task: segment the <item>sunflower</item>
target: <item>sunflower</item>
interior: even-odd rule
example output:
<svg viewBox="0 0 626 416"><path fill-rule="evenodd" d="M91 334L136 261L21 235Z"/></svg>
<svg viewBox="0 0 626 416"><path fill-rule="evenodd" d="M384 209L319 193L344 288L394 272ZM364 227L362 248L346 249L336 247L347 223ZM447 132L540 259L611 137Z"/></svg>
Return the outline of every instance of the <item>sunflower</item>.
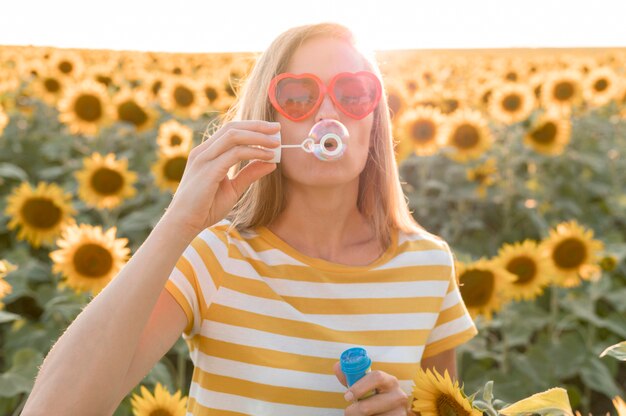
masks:
<svg viewBox="0 0 626 416"><path fill-rule="evenodd" d="M491 320L493 312L498 311L501 307L502 295L501 297L502 286L516 280L516 276L507 271L498 259L493 259L489 260L482 258L468 264L460 262L455 262L455 266L457 273L460 291L465 304L473 319L479 314L484 316L487 321Z"/></svg>
<svg viewBox="0 0 626 416"><path fill-rule="evenodd" d="M468 168L466 172L467 180L478 183L477 192L480 198L486 198L487 188L488 187L494 184L497 177L498 170L496 166L496 162L494 158L489 158L484 163L473 168Z"/></svg>
<svg viewBox="0 0 626 416"><path fill-rule="evenodd" d="M593 239L593 231L585 229L574 220L558 224L555 228L549 231L549 235L541 244L540 250L549 258L550 275L554 282L564 287L574 287L580 285L581 281L579 277L585 280L597 280L601 274L601 270L598 264L598 253L604 249L604 245L601 241Z"/></svg>
<svg viewBox="0 0 626 416"><path fill-rule="evenodd" d="M163 79L164 82L159 91L159 101L165 110L172 112L178 116L195 120L205 111L208 106L208 101L199 83L191 78L180 76L171 76Z"/></svg>
<svg viewBox="0 0 626 416"><path fill-rule="evenodd" d="M385 92L390 113L390 117L392 121L398 120L402 115L404 111L408 108L408 98L407 93L403 87L401 82L394 78L388 78L385 82Z"/></svg>
<svg viewBox="0 0 626 416"><path fill-rule="evenodd" d="M83 59L79 53L67 50L53 49L51 55L48 61L48 64L52 70L62 77L69 78L75 80L79 79L82 75L85 67Z"/></svg>
<svg viewBox="0 0 626 416"><path fill-rule="evenodd" d="M127 246L128 239L115 237L118 228L113 227L104 232L101 226L93 226L89 224L71 224L63 229L61 238L56 243L59 249L52 251L49 255L53 262L52 271L63 275L67 279L58 284L61 289L68 287L78 293L91 291L92 295L97 295L117 274L129 258L130 250Z"/></svg>
<svg viewBox="0 0 626 416"><path fill-rule="evenodd" d="M8 124L9 122L9 118L8 116L4 111L1 105L0 108L0 136L2 135L4 130Z"/></svg>
<svg viewBox="0 0 626 416"><path fill-rule="evenodd" d="M412 152L419 156L427 156L432 155L438 152L444 117L438 109L433 107L418 106L409 110L404 114L400 123L401 135L402 139L409 142Z"/></svg>
<svg viewBox="0 0 626 416"><path fill-rule="evenodd" d="M158 117L158 113L149 105L148 93L138 88L132 89L128 87L122 87L113 97L113 105L115 109L117 120L128 123L134 126L136 132L141 132L152 129Z"/></svg>
<svg viewBox="0 0 626 416"><path fill-rule="evenodd" d="M612 68L606 66L603 66L592 69L586 76L583 83L583 93L586 101L592 106L597 107L605 105L617 97L619 90L619 80L618 76Z"/></svg>
<svg viewBox="0 0 626 416"><path fill-rule="evenodd" d="M527 84L508 82L499 85L494 89L490 97L488 106L490 115L498 121L507 124L513 124L527 119L535 107L535 99L531 87Z"/></svg>
<svg viewBox="0 0 626 416"><path fill-rule="evenodd" d="M490 148L493 142L493 137L485 119L478 111L465 109L467 110L459 110L447 118L444 130L440 139L440 146L446 156L458 162L465 162L480 157L486 150Z"/></svg>
<svg viewBox="0 0 626 416"><path fill-rule="evenodd" d="M160 90L162 89L164 81L163 80L166 76L160 73L154 73L148 72L144 70L139 70L138 77L141 81L141 86L148 94L150 99L154 100L158 100Z"/></svg>
<svg viewBox="0 0 626 416"><path fill-rule="evenodd" d="M149 416L153 415L168 416L184 416L186 413L186 407L187 397L181 397L181 390L177 391L173 396L159 383L157 383L154 396L148 390L144 385L140 386L142 397L136 394L132 394L131 401L134 416Z"/></svg>
<svg viewBox="0 0 626 416"><path fill-rule="evenodd" d="M85 74L85 78L90 78L101 84L107 88L111 86L120 85L122 84L122 79L121 79L119 71L117 71L117 65L113 63L106 63L102 62L88 67Z"/></svg>
<svg viewBox="0 0 626 416"><path fill-rule="evenodd" d="M208 101L210 107L213 108L219 112L226 112L235 100L231 96L227 94L225 90L211 77L207 77L205 81L200 81L200 85L203 92L205 96Z"/></svg>
<svg viewBox="0 0 626 416"><path fill-rule="evenodd" d="M121 204L124 199L131 198L136 194L136 190L133 186L137 179L137 173L127 171L128 161L126 158L115 162L115 156L112 152L103 157L99 153L94 153L89 157L83 158L84 168L74 174L79 183L78 196L89 206L101 209L111 209Z"/></svg>
<svg viewBox="0 0 626 416"><path fill-rule="evenodd" d="M534 241L528 239L520 243L519 241L513 244L505 244L499 249L498 258L505 269L516 276L516 280L510 284L503 285L502 290L505 299L522 300L532 300L541 294L544 288L550 284L550 279L548 278L549 262L539 249L539 244Z"/></svg>
<svg viewBox="0 0 626 416"><path fill-rule="evenodd" d="M63 95L58 104L59 113L59 120L68 125L72 134L79 134L96 135L102 126L110 123L113 119L113 111L107 91L104 86L90 79L78 83L69 85Z"/></svg>
<svg viewBox="0 0 626 416"><path fill-rule="evenodd" d="M8 274L17 269L17 266L14 265L6 260L0 260L0 300L12 292L12 286L7 282L4 279ZM0 310L2 310L4 305L0 301Z"/></svg>
<svg viewBox="0 0 626 416"><path fill-rule="evenodd" d="M570 142L571 130L571 122L568 118L563 118L553 114L543 113L525 135L524 140L524 144L531 148L535 151L542 154L553 156L560 155L566 146Z"/></svg>
<svg viewBox="0 0 626 416"><path fill-rule="evenodd" d="M63 192L61 188L54 183L48 184L40 182L34 191L28 182L22 182L19 187L7 198L7 206L5 210L6 215L12 217L8 225L9 230L21 226L17 239L22 240L28 240L36 249L43 243L51 243L60 233L63 226L74 221L71 216L76 214L76 210L71 205L71 194Z"/></svg>
<svg viewBox="0 0 626 416"><path fill-rule="evenodd" d="M67 79L62 77L56 72L52 71L48 68L42 68L37 77L31 81L30 85L34 95L41 99L42 101L51 106L56 106L61 98L66 84L68 83Z"/></svg>
<svg viewBox="0 0 626 416"><path fill-rule="evenodd" d="M580 73L571 69L570 70L558 71L546 74L546 78L541 88L541 102L544 108L552 110L563 116L571 114L572 108L581 102L582 98L582 77Z"/></svg>
<svg viewBox="0 0 626 416"><path fill-rule="evenodd" d="M174 119L170 119L159 126L157 138L157 143L160 149L164 151L173 151L179 149L189 152L193 146L193 131L191 128L180 123Z"/></svg>
<svg viewBox="0 0 626 416"><path fill-rule="evenodd" d="M412 411L417 412L423 416L482 416L482 412L472 406L472 403L459 386L457 380L452 381L446 368L443 376L435 370L419 368L416 376L414 380Z"/></svg>
<svg viewBox="0 0 626 416"><path fill-rule="evenodd" d="M547 390L543 392L534 394L527 398L521 400L505 407L500 410L500 414L504 416L533 415L531 414L551 414L567 416L573 416L567 390L559 387L555 387Z"/></svg>
<svg viewBox="0 0 626 416"><path fill-rule="evenodd" d="M188 158L189 152L184 149L173 149L175 150L163 151L158 151L158 160L152 165L151 170L155 177L155 181L157 185L161 190L175 193L182 178Z"/></svg>

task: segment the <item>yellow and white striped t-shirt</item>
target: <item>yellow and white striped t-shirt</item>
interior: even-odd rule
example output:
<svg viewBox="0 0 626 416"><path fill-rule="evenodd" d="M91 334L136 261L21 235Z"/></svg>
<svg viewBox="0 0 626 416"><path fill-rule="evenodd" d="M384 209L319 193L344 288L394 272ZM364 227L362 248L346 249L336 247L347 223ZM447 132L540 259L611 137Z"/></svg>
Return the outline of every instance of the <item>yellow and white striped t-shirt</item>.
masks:
<svg viewBox="0 0 626 416"><path fill-rule="evenodd" d="M455 278L453 257L447 244L427 233L411 234L396 231L391 245L379 259L366 266L347 266L304 255L293 248L264 226L248 232L228 231L229 220L223 220L201 232L184 251L165 286L186 313L189 322L182 335L189 347L194 367L188 402L188 415L262 415L283 416L306 415L343 415L348 403L342 398L346 389L335 377L333 366L344 350L356 346L365 348L372 360L371 370L382 370L397 377L404 391L410 395L421 359L460 345L478 333L462 299Z"/></svg>

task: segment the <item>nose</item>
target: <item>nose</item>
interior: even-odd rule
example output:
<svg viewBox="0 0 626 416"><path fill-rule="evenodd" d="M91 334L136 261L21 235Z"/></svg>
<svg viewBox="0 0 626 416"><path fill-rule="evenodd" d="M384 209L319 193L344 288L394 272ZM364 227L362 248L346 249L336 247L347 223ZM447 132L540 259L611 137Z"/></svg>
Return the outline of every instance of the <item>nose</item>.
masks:
<svg viewBox="0 0 626 416"><path fill-rule="evenodd" d="M318 109L316 114L315 121L318 122L323 119L332 119L339 120L339 114L332 100L328 94L326 94L323 99L323 100Z"/></svg>

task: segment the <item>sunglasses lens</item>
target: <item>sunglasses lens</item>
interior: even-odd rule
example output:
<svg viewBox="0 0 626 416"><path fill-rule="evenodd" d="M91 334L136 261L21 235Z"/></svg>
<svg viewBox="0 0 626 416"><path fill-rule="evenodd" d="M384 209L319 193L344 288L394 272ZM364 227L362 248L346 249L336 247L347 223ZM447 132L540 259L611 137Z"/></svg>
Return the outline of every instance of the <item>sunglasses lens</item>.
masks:
<svg viewBox="0 0 626 416"><path fill-rule="evenodd" d="M315 105L320 93L318 85L313 79L307 78L296 79L292 78L286 78L278 82L276 89L276 100L283 111L289 116L295 119L299 118L307 114Z"/></svg>
<svg viewBox="0 0 626 416"><path fill-rule="evenodd" d="M377 95L378 85L375 79L363 76L348 76L338 79L335 84L333 92L338 103L347 114L357 117L363 117L368 114L376 107L378 94Z"/></svg>

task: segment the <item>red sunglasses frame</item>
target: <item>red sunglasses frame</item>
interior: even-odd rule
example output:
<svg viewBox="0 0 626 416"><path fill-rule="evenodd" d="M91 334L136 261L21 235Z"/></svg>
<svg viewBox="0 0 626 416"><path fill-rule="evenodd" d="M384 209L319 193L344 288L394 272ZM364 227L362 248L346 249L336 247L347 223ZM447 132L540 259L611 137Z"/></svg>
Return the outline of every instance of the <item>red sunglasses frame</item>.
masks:
<svg viewBox="0 0 626 416"><path fill-rule="evenodd" d="M354 119L359 120L367 116L375 109L378 104L382 94L382 86L380 81L376 75L369 71L360 71L356 72L341 72L336 74L329 82L326 86L321 79L314 74L310 73L295 74L291 73L280 73L271 80L268 90L269 99L274 108L281 114L292 121L300 121L306 119L318 109L327 93L335 105L341 112ZM294 118L287 114L280 106L276 98L276 89L279 81L286 78L301 79L313 79L318 86L320 92L316 102L309 111L300 117ZM358 77L365 76L373 80L376 87L376 95L373 101L372 108L362 116L356 116L347 112L338 102L335 96L332 92L337 81L342 78L347 77Z"/></svg>

